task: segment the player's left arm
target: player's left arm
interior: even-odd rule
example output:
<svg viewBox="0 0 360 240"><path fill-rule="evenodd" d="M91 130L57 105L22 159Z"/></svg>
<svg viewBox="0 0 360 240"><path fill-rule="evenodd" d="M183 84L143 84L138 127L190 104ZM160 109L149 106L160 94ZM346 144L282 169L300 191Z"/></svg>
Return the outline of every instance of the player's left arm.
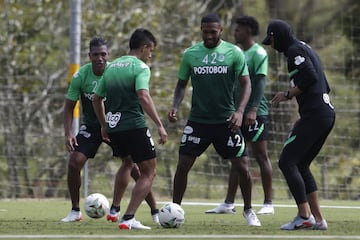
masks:
<svg viewBox="0 0 360 240"><path fill-rule="evenodd" d="M241 90L239 100L239 104L236 110L227 120L232 131L236 131L242 125L243 121L243 117L244 111L249 100L251 93L251 82L249 77L249 73L247 65L245 61L245 57L243 53L240 49L241 48L236 48L234 52L234 70L239 82L240 82Z"/></svg>
<svg viewBox="0 0 360 240"><path fill-rule="evenodd" d="M312 61L307 52L301 47L295 47L289 49L288 56L288 65L290 81L290 85L291 85L289 89L285 91L276 93L271 102L276 104L280 102L289 100L299 95L304 91L316 81L317 81L317 77L316 70Z"/></svg>
<svg viewBox="0 0 360 240"><path fill-rule="evenodd" d="M265 49L261 47L259 47L256 52L252 56L252 58L247 60L252 62L254 74L253 79L251 79L251 86L252 90L250 98L248 104L249 110L245 118L245 124L250 125L254 124L256 120L258 108L263 97L264 96L265 88L266 77L268 69L268 57L267 53Z"/></svg>
<svg viewBox="0 0 360 240"><path fill-rule="evenodd" d="M238 128L242 126L243 120L244 111L250 97L251 91L251 84L250 80L249 75L244 75L238 77L241 87L241 91L239 105L235 112L227 119L229 128L231 128L232 131L236 131Z"/></svg>
<svg viewBox="0 0 360 240"><path fill-rule="evenodd" d="M158 133L160 138L158 142L162 144L166 143L168 135L157 112L155 105L149 92L149 88L150 74L151 76L150 69L145 65L143 65L139 70L139 71L136 77L135 84L135 88L138 98L140 104L145 113L149 116L156 125L158 128Z"/></svg>
<svg viewBox="0 0 360 240"><path fill-rule="evenodd" d="M141 106L146 114L151 118L158 128L158 133L160 137L159 142L159 144L163 144L166 143L168 135L163 125L157 112L151 96L150 95L148 90L144 89L141 89L137 91L138 98Z"/></svg>
<svg viewBox="0 0 360 240"><path fill-rule="evenodd" d="M245 118L245 123L246 125L250 125L254 124L257 116L258 107L263 96L264 96L265 86L266 76L263 74L257 74L259 75L255 75L251 85L251 94L250 99L248 103L249 107L249 110Z"/></svg>

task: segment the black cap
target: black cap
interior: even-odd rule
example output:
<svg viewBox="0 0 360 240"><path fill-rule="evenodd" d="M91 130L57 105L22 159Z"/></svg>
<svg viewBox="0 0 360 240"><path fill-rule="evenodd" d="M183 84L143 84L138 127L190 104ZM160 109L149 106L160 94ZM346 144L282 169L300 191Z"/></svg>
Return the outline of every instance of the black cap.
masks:
<svg viewBox="0 0 360 240"><path fill-rule="evenodd" d="M271 36L272 36L275 34L272 32L268 33L267 34L267 35L262 42L264 45L270 45L271 43Z"/></svg>
<svg viewBox="0 0 360 240"><path fill-rule="evenodd" d="M293 33L289 24L286 22L282 20L278 19L273 19L269 24L267 28L267 35L263 41L261 42L265 45L270 45L271 43L271 38L273 35L275 39L276 37L276 41L278 41L282 39L285 40L291 36L293 35Z"/></svg>

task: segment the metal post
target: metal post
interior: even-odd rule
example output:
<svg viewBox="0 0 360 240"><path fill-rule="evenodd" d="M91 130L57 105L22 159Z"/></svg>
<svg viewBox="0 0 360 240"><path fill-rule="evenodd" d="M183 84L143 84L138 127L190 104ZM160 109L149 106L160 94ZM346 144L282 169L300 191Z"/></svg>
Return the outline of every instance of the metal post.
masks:
<svg viewBox="0 0 360 240"><path fill-rule="evenodd" d="M81 0L70 0L70 62L68 76L68 81L70 81L73 75L80 67L80 62L81 40ZM74 134L77 134L79 130L80 120L80 111L79 100L75 107L73 115L73 123L72 127ZM87 162L84 167L83 176L84 180L83 181L84 196L86 197L88 194L88 167Z"/></svg>

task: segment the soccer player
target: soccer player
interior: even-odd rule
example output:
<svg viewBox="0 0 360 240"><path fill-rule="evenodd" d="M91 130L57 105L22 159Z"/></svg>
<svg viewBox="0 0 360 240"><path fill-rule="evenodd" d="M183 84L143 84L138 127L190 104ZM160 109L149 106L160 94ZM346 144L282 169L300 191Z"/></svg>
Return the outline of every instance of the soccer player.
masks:
<svg viewBox="0 0 360 240"><path fill-rule="evenodd" d="M212 144L220 156L226 159L230 159L232 164L237 171L240 179L240 186L244 201L244 209L243 214L249 226L262 226L252 208L251 201L252 180L248 168L248 159L246 155L245 142L240 130L246 105L249 99L251 91L251 85L244 55L241 49L235 45L221 39L222 29L219 16L211 12L202 18L201 23L202 41L185 50L178 74L178 81L174 93L173 105L167 116L172 123L177 120L176 114L184 95L186 86L191 76L193 90L192 99L192 106L189 118L182 135L179 151L179 158L174 179L173 202L181 204L187 183L187 176L196 159ZM234 96L235 81L240 81L241 90L239 106L235 109Z"/></svg>
<svg viewBox="0 0 360 240"><path fill-rule="evenodd" d="M318 230L327 230L327 223L321 214L318 196L318 190L316 182L310 170L310 165L321 149L334 125L335 119L335 112L329 96L330 88L318 56L310 46L296 38L289 24L283 20L275 19L269 23L267 30L267 35L263 42L264 45L269 45L278 52L283 52L287 59L288 70L290 79L290 86L288 90L281 92L277 92L271 101L274 104L289 100L295 97L297 101L300 118L294 125L292 130L288 138L285 142L278 164L286 180L290 190L294 198L298 208L297 216L290 222L281 226L281 230L295 230L305 228L310 228Z"/></svg>
<svg viewBox="0 0 360 240"><path fill-rule="evenodd" d="M110 63L101 80L95 94L93 104L95 112L99 120L101 127L101 132L103 140L110 142L113 149L122 159L122 164L118 172L119 176L117 194L121 199L129 182L130 174L135 162L140 170L140 175L135 184L128 207L119 224L119 229L151 229L149 226L145 226L135 219L135 213L139 206L151 189L152 183L156 173L156 155L154 143L149 130L146 125L144 110L158 128L158 133L160 137L159 143L164 144L167 140L167 133L159 117L149 91L150 69L146 62L150 60L157 43L156 39L152 33L146 29L139 28L135 30L131 36L129 43L130 50L128 54L117 59ZM106 114L103 101L106 95Z"/></svg>
<svg viewBox="0 0 360 240"><path fill-rule="evenodd" d="M268 156L267 145L267 130L268 102L264 94L268 63L268 58L267 53L264 48L254 41L254 37L258 35L259 31L259 26L258 22L254 17L248 16L243 16L236 19L236 26L234 34L236 44L239 44L244 52L250 76L252 90L250 98L245 110L243 124L241 127L241 131L246 139L246 143L250 145L255 158L260 167L261 176L264 194L264 202L263 207L256 214L273 214L274 210L272 203L272 167ZM215 208L207 211L204 213L235 213L234 201L238 185L239 177L235 168L232 167L230 172L227 195L224 202ZM239 99L238 93L241 91L235 90L236 100Z"/></svg>
<svg viewBox="0 0 360 240"><path fill-rule="evenodd" d="M74 75L70 83L66 97L64 107L64 117L65 145L70 153L68 163L67 182L72 204L72 209L67 217L63 218L61 222L70 222L82 220L82 214L80 210L79 203L80 196L79 191L81 184L81 179L80 172L88 158L94 158L95 155L102 141L100 126L92 106L92 101L96 87L108 64L109 53L106 41L99 37L94 37L89 44L89 55L90 62L82 66ZM72 130L73 116L73 112L76 102L79 98L81 99L82 113L82 123L79 132L75 137ZM156 201L151 191L146 199L151 209L153 220L158 223L158 210L156 207ZM120 200L115 191L113 202L117 207L115 208L120 210ZM140 173L135 164L131 176L136 180ZM109 220L113 220L120 214L115 212ZM115 189L117 189L117 181L120 173L117 173L115 180Z"/></svg>

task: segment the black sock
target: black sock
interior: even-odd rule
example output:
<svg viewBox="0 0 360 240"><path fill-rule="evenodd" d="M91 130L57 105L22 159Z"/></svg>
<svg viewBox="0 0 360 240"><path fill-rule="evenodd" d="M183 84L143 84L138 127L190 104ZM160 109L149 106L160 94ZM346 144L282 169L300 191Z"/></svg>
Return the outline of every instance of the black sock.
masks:
<svg viewBox="0 0 360 240"><path fill-rule="evenodd" d="M120 206L114 206L112 203L110 210L116 210L114 211L119 212L120 210Z"/></svg>
<svg viewBox="0 0 360 240"><path fill-rule="evenodd" d="M306 217L300 216L302 219L307 220L310 218L308 217Z"/></svg>
<svg viewBox="0 0 360 240"><path fill-rule="evenodd" d="M225 199L224 203L229 204L233 204L235 202L226 200Z"/></svg>
<svg viewBox="0 0 360 240"><path fill-rule="evenodd" d="M80 211L80 208L78 207L72 207L72 210L76 211Z"/></svg>
<svg viewBox="0 0 360 240"><path fill-rule="evenodd" d="M152 209L151 211L151 215L154 215L159 213L159 210L157 209Z"/></svg>
<svg viewBox="0 0 360 240"><path fill-rule="evenodd" d="M131 219L134 218L134 214L125 214L123 217L124 220L126 221Z"/></svg>

